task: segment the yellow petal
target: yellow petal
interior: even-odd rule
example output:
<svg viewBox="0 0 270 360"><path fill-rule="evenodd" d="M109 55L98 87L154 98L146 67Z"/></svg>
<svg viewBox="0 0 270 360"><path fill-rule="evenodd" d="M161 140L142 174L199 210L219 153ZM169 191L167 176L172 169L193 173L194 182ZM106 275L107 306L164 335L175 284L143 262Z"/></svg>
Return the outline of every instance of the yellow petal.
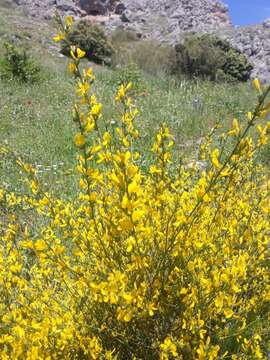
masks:
<svg viewBox="0 0 270 360"><path fill-rule="evenodd" d="M86 54L87 53L79 48L77 48L77 56L79 59L84 57Z"/></svg>
<svg viewBox="0 0 270 360"><path fill-rule="evenodd" d="M229 309L225 309L224 312L225 317L228 319L232 317L234 313L231 309L227 308Z"/></svg>
<svg viewBox="0 0 270 360"><path fill-rule="evenodd" d="M57 34L57 35L53 37L53 41L55 42L59 42L65 39L65 35L62 33L61 33Z"/></svg>
<svg viewBox="0 0 270 360"><path fill-rule="evenodd" d="M35 244L35 249L38 251L42 251L46 249L46 244L44 240L40 239L41 240L37 240Z"/></svg>
<svg viewBox="0 0 270 360"><path fill-rule="evenodd" d="M252 112L248 112L247 115L248 120L251 121L253 117L253 116Z"/></svg>
<svg viewBox="0 0 270 360"><path fill-rule="evenodd" d="M261 92L261 87L260 80L257 78L256 77L253 81L253 84L255 88L258 92Z"/></svg>
<svg viewBox="0 0 270 360"><path fill-rule="evenodd" d="M71 16L67 16L65 20L66 25L69 27L71 27L73 23L73 17Z"/></svg>
<svg viewBox="0 0 270 360"><path fill-rule="evenodd" d="M73 63L70 63L68 66L69 71L71 74L75 74L77 70L77 66Z"/></svg>
<svg viewBox="0 0 270 360"><path fill-rule="evenodd" d="M77 133L74 138L75 145L78 147L84 147L85 143L86 143L84 135L80 133Z"/></svg>

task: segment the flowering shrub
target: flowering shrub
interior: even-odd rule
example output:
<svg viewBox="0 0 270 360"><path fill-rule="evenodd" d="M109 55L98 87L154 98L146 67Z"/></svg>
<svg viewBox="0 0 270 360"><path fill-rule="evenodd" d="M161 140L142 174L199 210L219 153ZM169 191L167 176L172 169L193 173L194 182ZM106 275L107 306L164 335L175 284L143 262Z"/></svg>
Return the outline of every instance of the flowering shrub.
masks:
<svg viewBox="0 0 270 360"><path fill-rule="evenodd" d="M269 329L270 279L269 244L270 221L269 216L269 179L262 168L253 163L253 154L266 143L270 125L265 119L270 108L267 98L270 89L262 89L257 79L254 83L259 93L255 111L247 114L246 124L235 119L229 132L220 137L220 147L216 149L212 143L213 133L201 147L200 157L209 164L204 172L173 163L173 136L164 124L157 134L152 147L153 161L146 167L136 147L139 132L136 128L137 109L129 95L132 85L121 86L115 98L120 115L116 129L111 132L102 119L102 106L90 89L95 79L91 69L80 70L80 63L85 53L77 48L72 48L69 69L75 78L78 100L73 109L73 119L79 128L73 139L79 152L80 191L75 201L68 201L43 192L35 171L30 165L17 158L17 164L24 171L32 194L19 196L0 189L1 226L0 235L0 359L258 359L268 359L270 346ZM225 142L234 138L234 145L229 154L224 153ZM60 35L63 39L72 25L69 17ZM252 139L248 132L253 126L257 126L258 136ZM8 149L1 148L1 156L14 156ZM36 221L32 224L26 221L28 215Z"/></svg>

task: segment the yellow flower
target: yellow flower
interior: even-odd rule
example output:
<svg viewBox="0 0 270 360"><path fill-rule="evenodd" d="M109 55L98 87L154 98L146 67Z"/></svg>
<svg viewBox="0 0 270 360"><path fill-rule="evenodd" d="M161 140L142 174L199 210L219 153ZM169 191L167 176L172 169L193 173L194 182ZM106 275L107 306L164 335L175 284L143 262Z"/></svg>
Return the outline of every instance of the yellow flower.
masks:
<svg viewBox="0 0 270 360"><path fill-rule="evenodd" d="M253 84L255 88L258 92L261 92L261 87L260 80L257 78L256 77L253 81Z"/></svg>
<svg viewBox="0 0 270 360"><path fill-rule="evenodd" d="M86 72L84 69L84 75L90 79L93 80L95 79L95 77L93 73L93 69L92 68L88 68Z"/></svg>
<svg viewBox="0 0 270 360"><path fill-rule="evenodd" d="M116 101L118 102L122 100L125 96L126 95L126 91L124 85L121 85L115 98Z"/></svg>
<svg viewBox="0 0 270 360"><path fill-rule="evenodd" d="M73 46L72 45L70 52L71 57L75 60L78 60L82 58L86 55L86 52L80 49L81 48L77 48Z"/></svg>
<svg viewBox="0 0 270 360"><path fill-rule="evenodd" d="M77 92L78 95L83 96L83 97L87 95L90 88L90 86L88 82L84 81L83 82L79 82Z"/></svg>
<svg viewBox="0 0 270 360"><path fill-rule="evenodd" d="M38 190L39 190L39 186L37 180L32 180L30 184L31 189L33 193L33 194L37 194Z"/></svg>
<svg viewBox="0 0 270 360"><path fill-rule="evenodd" d="M155 304L151 303L152 304L149 304L148 308L148 312L149 316L153 317L155 313L156 310L157 312L157 306L156 308Z"/></svg>
<svg viewBox="0 0 270 360"><path fill-rule="evenodd" d="M238 136L240 132L240 129L238 120L236 119L237 118L233 119L233 126L232 128L228 133L229 136Z"/></svg>
<svg viewBox="0 0 270 360"><path fill-rule="evenodd" d="M98 117L100 114L102 109L102 105L99 103L95 104L94 104L91 109L90 114L93 116Z"/></svg>
<svg viewBox="0 0 270 360"><path fill-rule="evenodd" d="M86 54L87 53L79 48L77 48L77 56L79 59L83 58Z"/></svg>
<svg viewBox="0 0 270 360"><path fill-rule="evenodd" d="M21 246L24 248L32 249L34 246L32 240L26 240L21 242Z"/></svg>
<svg viewBox="0 0 270 360"><path fill-rule="evenodd" d="M56 36L53 37L53 41L55 42L59 42L65 39L65 34L63 32L59 32Z"/></svg>
<svg viewBox="0 0 270 360"><path fill-rule="evenodd" d="M253 117L253 116L252 112L248 112L247 115L248 120L251 121L252 121Z"/></svg>
<svg viewBox="0 0 270 360"><path fill-rule="evenodd" d="M128 253L132 252L133 248L136 244L136 242L134 238L133 237L129 237L127 240L127 249L126 249Z"/></svg>
<svg viewBox="0 0 270 360"><path fill-rule="evenodd" d="M34 246L37 251L44 251L46 248L46 244L44 240L42 239L36 241Z"/></svg>
<svg viewBox="0 0 270 360"><path fill-rule="evenodd" d="M77 133L74 138L75 145L80 148L84 147L86 143L86 141L84 135L80 133Z"/></svg>
<svg viewBox="0 0 270 360"><path fill-rule="evenodd" d="M69 63L68 67L69 71L71 74L75 74L77 71L77 67L75 63Z"/></svg>
<svg viewBox="0 0 270 360"><path fill-rule="evenodd" d="M227 320L228 319L229 319L233 317L234 313L232 309L228 308L224 310L224 314Z"/></svg>
<svg viewBox="0 0 270 360"><path fill-rule="evenodd" d="M135 210L132 214L132 221L135 222L140 221L143 217L145 213L143 210Z"/></svg>
<svg viewBox="0 0 270 360"><path fill-rule="evenodd" d="M128 193L130 194L139 192L140 188L140 186L136 183L138 182L134 181L128 185Z"/></svg>
<svg viewBox="0 0 270 360"><path fill-rule="evenodd" d="M0 190L0 200L1 202L4 198L4 192L1 188Z"/></svg>
<svg viewBox="0 0 270 360"><path fill-rule="evenodd" d="M67 16L65 20L66 25L67 27L71 27L73 24L73 17L71 16Z"/></svg>
<svg viewBox="0 0 270 360"><path fill-rule="evenodd" d="M167 355L171 355L176 358L178 355L177 348L175 344L173 342L171 338L167 337L164 342L160 345L161 350Z"/></svg>
<svg viewBox="0 0 270 360"><path fill-rule="evenodd" d="M215 149L212 153L211 155L211 159L212 163L215 168L219 169L221 165L219 161L219 149Z"/></svg>
<svg viewBox="0 0 270 360"><path fill-rule="evenodd" d="M105 132L103 135L103 140L102 145L106 147L107 146L110 144L111 140L111 136L109 132Z"/></svg>

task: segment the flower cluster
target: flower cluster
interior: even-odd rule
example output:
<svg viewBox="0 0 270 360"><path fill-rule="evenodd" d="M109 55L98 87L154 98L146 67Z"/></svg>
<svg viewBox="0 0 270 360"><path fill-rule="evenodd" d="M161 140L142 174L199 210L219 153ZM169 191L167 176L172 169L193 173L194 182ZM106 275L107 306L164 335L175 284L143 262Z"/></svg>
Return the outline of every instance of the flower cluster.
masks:
<svg viewBox="0 0 270 360"><path fill-rule="evenodd" d="M269 239L270 231L270 182L265 170L254 163L254 153L267 142L270 125L265 120L270 107L267 103L269 89L263 89L257 80L258 102L254 112L247 114L246 124L235 119L229 132L220 136L221 148L214 148L211 136L201 147L201 156L209 164L204 171L174 163L172 154L174 145L173 137L166 125L161 126L151 150L153 162L146 166L137 147L140 132L136 127L136 119L139 113L130 95L131 84L121 86L114 99L120 116L112 130L103 121L102 106L91 90L95 79L91 69L79 70L83 51L72 47L69 69L76 81L77 102L74 106L73 117L78 129L74 141L79 153L78 164L80 179L77 200L68 201L43 192L33 168L20 160L16 163L26 173L32 195L19 196L0 188L0 359L150 359L267 359L269 355L270 285ZM63 40L72 23L69 17L56 40ZM257 135L252 139L248 130L258 128ZM228 154L225 144L232 141L234 145ZM8 149L1 149L0 156L9 155ZM25 221L29 214L35 219L34 223Z"/></svg>

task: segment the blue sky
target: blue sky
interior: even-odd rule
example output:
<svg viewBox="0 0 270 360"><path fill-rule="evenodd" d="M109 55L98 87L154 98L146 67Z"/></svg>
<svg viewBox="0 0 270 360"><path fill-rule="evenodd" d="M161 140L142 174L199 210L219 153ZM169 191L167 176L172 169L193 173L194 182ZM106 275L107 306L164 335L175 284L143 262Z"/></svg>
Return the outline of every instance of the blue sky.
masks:
<svg viewBox="0 0 270 360"><path fill-rule="evenodd" d="M270 0L222 0L229 6L230 12L234 25L244 25L260 23L265 19L270 17Z"/></svg>

